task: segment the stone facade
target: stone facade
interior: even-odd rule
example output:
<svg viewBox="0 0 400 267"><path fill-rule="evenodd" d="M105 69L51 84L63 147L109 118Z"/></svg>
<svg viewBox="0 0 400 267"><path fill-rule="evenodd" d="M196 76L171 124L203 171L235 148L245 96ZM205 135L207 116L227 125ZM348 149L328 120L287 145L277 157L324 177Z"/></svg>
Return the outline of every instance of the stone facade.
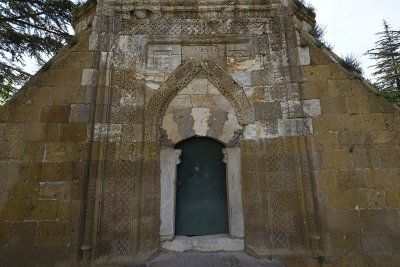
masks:
<svg viewBox="0 0 400 267"><path fill-rule="evenodd" d="M235 149L241 158L241 192L235 192L242 199L244 230L244 250L252 256L284 258L283 263L306 265L314 258L325 255L327 264L342 266L382 263L386 266L398 265L400 249L400 111L338 64L338 58L329 51L315 47L307 31L314 19L290 0L207 0L185 1L172 0L140 1L97 0L97 6L83 13L77 22L78 44L64 48L51 61L51 67L40 71L0 111L0 263L9 266L38 266L104 264L145 261L165 247L160 243L161 179L164 166L160 161L164 151L173 150L175 143L194 136L204 136L219 140L229 149ZM205 237L209 248L219 238Z"/></svg>

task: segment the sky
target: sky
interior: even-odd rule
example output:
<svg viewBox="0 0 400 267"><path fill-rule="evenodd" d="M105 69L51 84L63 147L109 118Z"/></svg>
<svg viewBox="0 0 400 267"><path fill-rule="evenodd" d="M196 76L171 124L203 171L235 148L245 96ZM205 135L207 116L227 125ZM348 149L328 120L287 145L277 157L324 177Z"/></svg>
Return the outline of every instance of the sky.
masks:
<svg viewBox="0 0 400 267"><path fill-rule="evenodd" d="M376 63L363 53L373 48L378 38L375 34L383 30L383 18L396 30L400 30L400 0L308 0L307 2L313 5L316 9L317 19L317 23L326 27L326 31L325 40L329 43L334 46L333 51L339 56L345 56L352 53L354 55L359 57L364 71L364 76L370 79L374 80L372 75L373 69L368 67Z"/></svg>

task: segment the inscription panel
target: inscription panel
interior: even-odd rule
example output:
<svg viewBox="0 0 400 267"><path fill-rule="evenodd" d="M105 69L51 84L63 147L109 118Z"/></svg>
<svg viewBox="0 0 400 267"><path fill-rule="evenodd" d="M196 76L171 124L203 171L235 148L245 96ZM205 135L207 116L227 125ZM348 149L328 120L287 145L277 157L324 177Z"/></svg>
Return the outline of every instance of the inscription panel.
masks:
<svg viewBox="0 0 400 267"><path fill-rule="evenodd" d="M182 46L182 60L206 59L215 59L219 57L218 48L219 47L210 45L208 46Z"/></svg>

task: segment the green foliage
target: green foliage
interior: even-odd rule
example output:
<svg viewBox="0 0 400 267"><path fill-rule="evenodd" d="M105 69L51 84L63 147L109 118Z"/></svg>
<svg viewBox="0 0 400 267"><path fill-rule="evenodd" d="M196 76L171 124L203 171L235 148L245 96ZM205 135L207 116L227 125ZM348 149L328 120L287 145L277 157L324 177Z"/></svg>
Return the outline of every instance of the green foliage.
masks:
<svg viewBox="0 0 400 267"><path fill-rule="evenodd" d="M1 81L0 79L0 84L1 88L0 93L0 105L1 105L5 104L6 100L8 100L11 95L15 93L16 89L12 85L10 82L6 82L3 78Z"/></svg>
<svg viewBox="0 0 400 267"><path fill-rule="evenodd" d="M349 152L352 153L354 152L355 146L353 145L349 148Z"/></svg>
<svg viewBox="0 0 400 267"><path fill-rule="evenodd" d="M322 266L323 266L323 264L327 262L327 260L325 256L319 256L317 259L319 264Z"/></svg>
<svg viewBox="0 0 400 267"><path fill-rule="evenodd" d="M78 13L81 10L86 10L89 6L93 4L97 4L97 0L93 0L81 1L80 0L73 6L72 13L74 14Z"/></svg>
<svg viewBox="0 0 400 267"><path fill-rule="evenodd" d="M294 2L297 6L301 8L305 8L307 11L308 15L312 16L316 16L315 7L309 3L308 2L307 4L305 0L294 0Z"/></svg>
<svg viewBox="0 0 400 267"><path fill-rule="evenodd" d="M78 40L76 36L72 36L68 41L68 45L71 47L75 46L78 42Z"/></svg>
<svg viewBox="0 0 400 267"><path fill-rule="evenodd" d="M27 56L33 58L38 64L42 65L47 57L57 52L65 43L71 37L68 31L71 24L72 14L72 10L75 5L71 0L2 0L0 3L0 97L2 102L6 101L16 89L15 87L22 85L31 75L23 70L24 60Z"/></svg>
<svg viewBox="0 0 400 267"><path fill-rule="evenodd" d="M340 65L349 71L354 72L355 72L361 76L363 75L363 71L360 60L356 56L352 54L349 54L344 57L343 56L340 62L338 63L342 64Z"/></svg>
<svg viewBox="0 0 400 267"><path fill-rule="evenodd" d="M326 27L318 24L315 24L313 28L309 31L309 34L313 36L316 40L315 45L319 48L325 47L329 50L333 50L333 46L327 42L324 38L324 37L326 33Z"/></svg>
<svg viewBox="0 0 400 267"><path fill-rule="evenodd" d="M380 90L379 93L379 95L384 97L391 102L400 107L400 90Z"/></svg>
<svg viewBox="0 0 400 267"><path fill-rule="evenodd" d="M398 93L400 90L400 31L392 30L390 25L385 21L383 21L384 31L377 33L379 40L375 44L374 48L367 51L366 54L370 56L370 57L378 62L373 66L376 70L373 74L377 79L377 88L390 98L395 97L400 97ZM388 95L390 92L390 96Z"/></svg>

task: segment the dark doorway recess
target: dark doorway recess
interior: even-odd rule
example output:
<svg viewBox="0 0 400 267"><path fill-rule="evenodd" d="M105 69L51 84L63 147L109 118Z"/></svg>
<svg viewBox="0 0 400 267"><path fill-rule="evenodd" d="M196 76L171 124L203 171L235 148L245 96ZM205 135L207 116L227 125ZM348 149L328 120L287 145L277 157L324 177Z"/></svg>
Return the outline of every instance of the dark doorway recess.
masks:
<svg viewBox="0 0 400 267"><path fill-rule="evenodd" d="M212 139L199 137L195 137L184 141L176 145L176 149L182 149L181 164L178 165L177 176L176 213L175 232L178 235L192 236L217 234L229 232L228 221L226 178L226 167L223 161L223 155L222 151L224 145Z"/></svg>

